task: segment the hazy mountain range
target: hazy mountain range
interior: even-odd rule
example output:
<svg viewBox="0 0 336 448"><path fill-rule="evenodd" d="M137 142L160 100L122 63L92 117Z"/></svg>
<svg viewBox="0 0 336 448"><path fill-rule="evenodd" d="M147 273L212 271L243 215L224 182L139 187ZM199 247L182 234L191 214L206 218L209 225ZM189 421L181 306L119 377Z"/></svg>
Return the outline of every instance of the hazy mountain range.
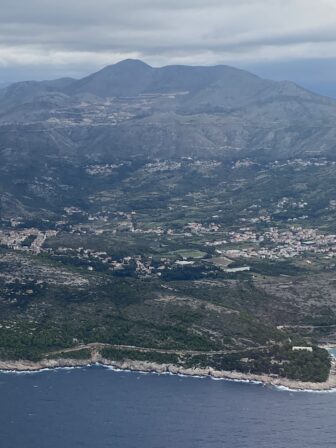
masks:
<svg viewBox="0 0 336 448"><path fill-rule="evenodd" d="M202 67L186 66L172 66L154 68L138 60L125 60L79 80L69 78L40 82L33 81L16 83L0 91L0 158L4 161L29 158L62 157L70 160L89 159L104 161L134 156L164 158L195 155L202 158L220 157L229 158L258 157L273 159L320 156L334 157L336 136L336 100L314 94L290 82L277 82L263 79L250 73L227 66Z"/></svg>

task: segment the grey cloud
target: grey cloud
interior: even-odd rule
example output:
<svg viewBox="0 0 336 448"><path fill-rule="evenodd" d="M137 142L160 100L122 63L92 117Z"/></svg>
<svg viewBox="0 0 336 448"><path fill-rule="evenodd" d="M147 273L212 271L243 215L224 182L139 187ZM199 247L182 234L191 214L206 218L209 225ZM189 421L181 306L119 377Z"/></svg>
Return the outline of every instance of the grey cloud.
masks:
<svg viewBox="0 0 336 448"><path fill-rule="evenodd" d="M131 18L133 14L143 16L147 14L160 14L169 11L174 11L207 10L214 8L243 5L249 2L246 0L228 0L224 1L218 0L172 0L168 1L162 0L70 0L16 0L12 1L6 0L1 0L1 9L0 22L5 23L18 23L51 24L60 23L63 25L68 23L77 24L85 24L94 22L103 23L110 21L116 22L124 17ZM29 7L26 6L28 1Z"/></svg>
<svg viewBox="0 0 336 448"><path fill-rule="evenodd" d="M155 65L184 62L197 64L220 63L239 63L278 60L304 59L308 57L332 57L336 49L336 32L334 28L336 17L336 5L334 0L319 0L318 9L314 0L57 0L1 0L0 23L0 76L2 67L13 70L17 67L43 67L52 66L54 70L62 71L66 74L99 67L125 57L140 57Z"/></svg>

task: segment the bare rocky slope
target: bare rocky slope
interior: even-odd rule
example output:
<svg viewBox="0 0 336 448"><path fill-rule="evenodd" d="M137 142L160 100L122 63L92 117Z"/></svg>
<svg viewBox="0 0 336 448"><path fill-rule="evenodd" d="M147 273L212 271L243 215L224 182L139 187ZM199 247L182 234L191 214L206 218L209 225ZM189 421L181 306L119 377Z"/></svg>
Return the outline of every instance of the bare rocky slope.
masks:
<svg viewBox="0 0 336 448"><path fill-rule="evenodd" d="M154 68L138 60L126 60L79 80L63 79L53 81L15 83L0 93L0 162L4 161L9 150L16 153L19 159L43 159L55 156L75 161L85 159L105 161L128 157L144 156L158 158L168 158L194 155L203 158L216 157L234 159L245 157L273 160L297 157L325 156L333 158L335 153L335 135L336 101L310 92L290 82L276 82L262 79L247 72L226 66L203 67L175 66Z"/></svg>

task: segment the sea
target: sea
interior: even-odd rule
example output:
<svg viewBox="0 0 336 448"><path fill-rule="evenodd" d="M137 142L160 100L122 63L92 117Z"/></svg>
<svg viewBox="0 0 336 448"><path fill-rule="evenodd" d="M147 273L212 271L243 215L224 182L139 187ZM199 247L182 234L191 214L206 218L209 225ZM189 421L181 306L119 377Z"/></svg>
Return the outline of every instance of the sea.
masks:
<svg viewBox="0 0 336 448"><path fill-rule="evenodd" d="M0 373L0 448L224 448L336 448L336 392L296 392L264 385L213 379L116 371L110 368L94 366L82 368L47 370L35 373Z"/></svg>

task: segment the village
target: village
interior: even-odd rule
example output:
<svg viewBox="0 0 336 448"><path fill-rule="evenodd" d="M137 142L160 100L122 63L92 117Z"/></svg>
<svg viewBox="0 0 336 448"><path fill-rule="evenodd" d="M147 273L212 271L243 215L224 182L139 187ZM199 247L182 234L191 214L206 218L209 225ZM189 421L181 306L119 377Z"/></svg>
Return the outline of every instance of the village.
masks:
<svg viewBox="0 0 336 448"><path fill-rule="evenodd" d="M233 198L236 190L246 183L249 170L257 169L262 180L264 175L264 168L275 170L285 167L304 169L311 167L328 167L336 162L323 159L277 161L255 168L256 163L248 159L237 160L228 165L219 160L201 160L189 157L184 157L174 160L153 160L133 167L129 160L112 163L92 163L83 165L84 174L106 187L92 192L82 204L71 200L57 211L39 223L17 215L13 218L0 219L0 247L33 255L43 254L66 264L79 266L90 271L108 271L120 276L135 275L141 277L162 277L169 270L216 269L233 274L251 269L245 263L252 265L257 260L279 261L292 260L311 262L315 260L332 260L336 253L336 235L331 227L322 229L321 222L311 222L312 211L311 200L304 193L294 194L282 187L280 194L266 196L262 202L256 195L236 204ZM191 189L174 190L176 183L184 181L184 173L191 172L204 180ZM331 214L336 208L336 200L331 194L323 207L326 214ZM212 175L227 170L216 187L206 184ZM161 183L148 193L146 183L151 181L153 174ZM134 201L130 192L127 204L119 200L124 194L123 187L134 192ZM123 170L127 173L124 184L114 175ZM113 100L108 100L108 107L112 106ZM141 101L155 101L144 97ZM106 241L106 245L100 244L100 240ZM166 194L167 184L171 190ZM233 178L226 179L233 172Z"/></svg>
<svg viewBox="0 0 336 448"><path fill-rule="evenodd" d="M228 242L235 244L249 243L247 247L242 247L238 249L216 250L226 256L234 258L255 258L276 260L303 256L306 254L323 254L325 258L333 258L336 254L336 235L325 235L317 230L298 226L292 226L288 229L282 230L273 227L262 233L258 233L249 229L243 229L239 232L229 232L228 238ZM207 244L217 244L215 242Z"/></svg>
<svg viewBox="0 0 336 448"><path fill-rule="evenodd" d="M97 270L107 270L124 275L130 274L145 277L156 276L160 277L166 269L183 269L188 266L199 265L205 257L207 267L212 258L214 262L210 264L228 272L234 273L250 269L246 266L230 268L229 264L237 259L281 260L311 256L321 256L326 259L332 259L336 254L336 235L323 233L316 229L304 227L296 224L281 228L269 225L262 230L249 226L227 231L221 224L214 222L207 223L193 222L185 224L180 230L166 226L143 227L136 220L137 216L136 212L125 213L120 211L113 213L84 214L86 223L73 224L69 222L70 218L79 214L83 218L81 209L74 207L67 207L61 221L56 221L55 230L41 230L33 227L25 229L19 221L12 222L10 228L0 230L0 246L17 251L21 251L37 255L43 253L61 260L79 260L81 266L90 271ZM184 240L185 249L170 252L161 256L136 253L122 257L116 257L111 250L97 250L84 244L74 248L62 243L62 233L66 229L67 234L81 238L90 235L110 235L115 237L119 235L126 239L129 233L133 239L151 236L164 240L174 247L174 241ZM189 241L195 241L195 237L198 242L198 251L190 248ZM59 234L61 243L49 245L49 240L55 239Z"/></svg>

